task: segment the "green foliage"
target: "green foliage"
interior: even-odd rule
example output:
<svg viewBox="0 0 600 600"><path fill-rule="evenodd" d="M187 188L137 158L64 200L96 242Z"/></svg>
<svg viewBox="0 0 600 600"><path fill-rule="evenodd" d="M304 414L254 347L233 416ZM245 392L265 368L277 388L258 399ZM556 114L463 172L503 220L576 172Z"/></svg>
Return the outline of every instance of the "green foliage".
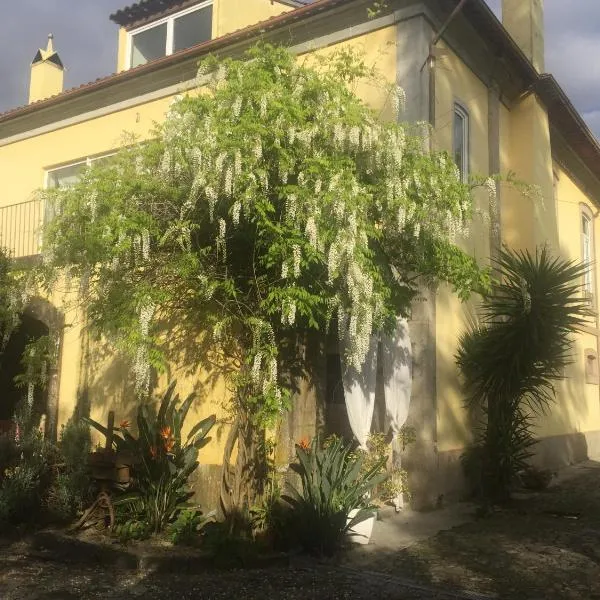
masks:
<svg viewBox="0 0 600 600"><path fill-rule="evenodd" d="M277 522L282 500L281 495L281 487L274 473L268 481L265 491L261 500L258 504L251 508L250 512L252 528L255 533L274 532L279 527Z"/></svg>
<svg viewBox="0 0 600 600"><path fill-rule="evenodd" d="M186 437L181 434L194 398L193 393L181 403L178 395L173 393L177 382L173 382L164 393L157 412L146 404L140 404L137 415L138 437L129 432L129 423L122 423L114 437L115 450L132 462L133 489L118 497L115 504L130 504L135 513L130 519L144 522L152 533L160 532L175 519L179 511L186 507L186 503L192 494L188 487L188 480L197 468L199 450L209 443L208 434L216 420L214 415L200 421L193 426ZM85 420L104 435L109 433L104 426L90 419Z"/></svg>
<svg viewBox="0 0 600 600"><path fill-rule="evenodd" d="M26 299L26 285L21 273L18 272L6 249L0 247L0 350L4 347L14 329L20 324L20 318Z"/></svg>
<svg viewBox="0 0 600 600"><path fill-rule="evenodd" d="M207 524L203 532L203 545L211 553L215 566L222 568L241 568L250 566L259 549L253 535L251 517L247 511L234 509L227 514L224 519Z"/></svg>
<svg viewBox="0 0 600 600"><path fill-rule="evenodd" d="M385 434L379 433L370 435L367 444L368 451L366 455L363 471L364 471L378 464L381 465L380 472L386 474L386 478L375 489L373 493L373 497L385 502L392 500L403 494L408 494L408 476L406 471L396 466L389 468L386 466L390 452L390 445L387 441ZM416 437L414 430L408 427L403 427L399 433L400 442L404 447L413 442Z"/></svg>
<svg viewBox="0 0 600 600"><path fill-rule="evenodd" d="M501 279L483 302L481 323L461 338L457 361L464 378L468 405L474 413L481 412L487 419L478 445L465 455L464 465L476 488L490 501L503 501L507 499L516 474L525 468L534 443L532 415L546 411L555 400L555 382L562 377L564 368L571 360L573 334L584 322L590 311L581 292L581 281L587 266L551 257L545 247L533 257L527 252L503 251L497 261Z"/></svg>
<svg viewBox="0 0 600 600"><path fill-rule="evenodd" d="M32 523L41 520L47 494L52 482L53 475L52 466L58 462L59 458L57 449L45 440L37 428L31 425L30 412L26 403L19 407L16 419L17 423L18 439L3 442L3 446L7 449L7 457L3 457L4 470L0 479L0 528L26 523Z"/></svg>
<svg viewBox="0 0 600 600"><path fill-rule="evenodd" d="M291 468L300 476L301 484L300 491L290 484L290 495L283 496L292 508L292 522L295 527L295 534L302 547L309 552L330 555L339 547L349 529L371 516L369 501L372 490L386 478L383 460L375 461L367 470L363 470L365 455L353 454L351 446L347 446L338 437L322 445L316 437L308 448L296 446L297 463L292 464ZM358 513L352 520L348 519L350 511L358 508Z"/></svg>
<svg viewBox="0 0 600 600"><path fill-rule="evenodd" d="M92 495L92 484L88 458L91 448L91 441L89 427L86 423L70 420L62 427L59 444L59 450L62 461L59 471L48 491L47 504L50 513L56 518L62 521L68 521L81 512L91 499Z"/></svg>
<svg viewBox="0 0 600 600"><path fill-rule="evenodd" d="M398 314L406 314L422 281L448 281L462 298L488 285L489 277L456 240L466 231L473 214L471 188L462 182L452 158L445 152L427 152L421 135L395 118L385 122L352 91L362 79L375 86L385 79L349 51L334 53L310 68L284 49L260 44L238 60L212 58L201 64L198 81L208 93L191 93L175 100L166 118L143 145L128 139L115 158L87 170L77 185L43 191L44 200L56 209L44 232L44 262L39 272L43 284L52 288L61 273L80 283L81 298L91 325L135 359L134 372L138 390L148 392L151 367L160 369L184 348L191 363L205 360L224 369L234 390L231 410L244 421L238 436L239 460L254 461L248 426L260 432L274 424L288 405L300 356L282 351L300 330L315 329L324 334L335 321L346 344L349 363L358 368L363 362L371 333L392 327ZM399 110L404 93L395 87L387 90L392 110ZM244 463L236 471L238 478L248 471ZM197 342L202 332L209 332L203 345Z"/></svg>
<svg viewBox="0 0 600 600"><path fill-rule="evenodd" d="M124 506L119 506L115 507L115 517L116 521L112 534L117 538L120 543L125 544L132 541L138 541L147 539L151 536L153 532L149 524L143 518L143 505L135 506L132 502Z"/></svg>
<svg viewBox="0 0 600 600"><path fill-rule="evenodd" d="M215 515L214 511L206 515L196 508L188 508L180 511L175 521L169 527L169 536L173 544L180 545L193 545L198 542L200 534L207 523L214 521Z"/></svg>
<svg viewBox="0 0 600 600"><path fill-rule="evenodd" d="M55 363L57 359L57 351L58 345L56 340L51 335L42 336L27 344L22 356L21 361L22 372L15 377L15 383L21 387L26 387L30 384L41 387L43 390L48 382L48 376L49 366Z"/></svg>

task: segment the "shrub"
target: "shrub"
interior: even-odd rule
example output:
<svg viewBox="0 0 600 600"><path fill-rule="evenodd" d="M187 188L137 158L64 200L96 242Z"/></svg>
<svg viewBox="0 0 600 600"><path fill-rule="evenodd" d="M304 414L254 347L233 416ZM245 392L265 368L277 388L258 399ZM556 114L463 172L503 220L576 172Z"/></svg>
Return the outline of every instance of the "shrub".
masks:
<svg viewBox="0 0 600 600"><path fill-rule="evenodd" d="M11 441L3 440L3 445L8 455L3 457L4 468L0 486L0 525L5 526L33 522L40 519L44 506L45 499L52 481L52 466L59 461L58 449L46 441L39 430L31 426L30 409L24 402L18 409L16 419L18 426L19 435Z"/></svg>
<svg viewBox="0 0 600 600"><path fill-rule="evenodd" d="M204 528L204 545L211 554L215 565L220 568L243 568L251 565L261 547L253 535L252 526L252 518L247 511L234 509L228 512L222 521L210 523Z"/></svg>
<svg viewBox="0 0 600 600"><path fill-rule="evenodd" d="M364 455L364 460L361 472L366 473L378 466L380 474L385 474L386 478L373 489L372 498L385 502L393 500L402 494L408 494L408 474L404 469L394 466L390 469L386 465L390 451L390 445L385 434L381 433L369 434L367 445L368 451L358 449L358 453ZM404 448L415 440L415 434L413 428L403 427L400 433L400 442Z"/></svg>
<svg viewBox="0 0 600 600"><path fill-rule="evenodd" d="M288 550L293 540L290 531L290 505L283 500L281 485L276 473L272 473L268 481L262 500L250 510L251 523L254 536L267 543L273 550Z"/></svg>
<svg viewBox="0 0 600 600"><path fill-rule="evenodd" d="M192 545L198 541L199 535L206 524L213 521L216 513L213 511L205 516L198 508L188 508L180 511L175 521L169 527L170 538L173 544L180 545Z"/></svg>
<svg viewBox="0 0 600 600"><path fill-rule="evenodd" d="M338 437L322 445L316 437L308 447L296 446L297 463L290 466L300 477L302 489L298 490L293 486L289 486L291 494L283 497L291 506L291 522L300 545L308 552L329 555L333 554L339 547L349 529L371 516L370 495L373 489L386 478L386 473L381 471L385 461L376 461L365 471L363 467L365 455L353 453L351 446L347 446ZM358 509L357 515L352 519L348 518L351 511Z"/></svg>
<svg viewBox="0 0 600 600"><path fill-rule="evenodd" d="M18 446L15 440L14 434L10 433L7 433L0 435L0 484L5 476L5 471L13 467L18 463L19 457L19 453Z"/></svg>
<svg viewBox="0 0 600 600"><path fill-rule="evenodd" d="M188 507L187 502L193 494L188 488L188 479L198 466L198 452L211 440L207 436L217 419L213 415L193 425L186 439L182 435L183 426L194 398L193 394L180 403L179 396L174 394L176 382L172 382L165 393L156 412L144 404L140 405L137 415L138 437L129 432L129 423L122 423L114 437L115 451L131 457L132 467L132 489L116 499L115 505L129 504L133 512L130 518L145 524L151 533L162 532L166 525L174 521L181 510ZM105 427L88 418L88 423L105 435L109 433Z"/></svg>
<svg viewBox="0 0 600 600"><path fill-rule="evenodd" d="M62 428L59 445L59 449L62 460L61 470L54 479L48 493L47 503L50 514L59 520L67 521L83 510L84 506L90 501L92 494L92 484L88 458L91 447L91 441L89 427L86 423L71 420Z"/></svg>

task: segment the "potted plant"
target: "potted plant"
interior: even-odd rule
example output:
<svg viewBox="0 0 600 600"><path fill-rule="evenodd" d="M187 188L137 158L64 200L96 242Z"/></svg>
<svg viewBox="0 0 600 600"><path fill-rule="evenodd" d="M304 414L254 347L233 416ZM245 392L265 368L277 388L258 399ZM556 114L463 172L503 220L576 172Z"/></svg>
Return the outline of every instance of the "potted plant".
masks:
<svg viewBox="0 0 600 600"><path fill-rule="evenodd" d="M290 504L292 521L295 525L298 542L309 552L332 555L347 535L368 542L376 516L375 507L370 504L371 490L386 478L384 464L376 461L368 467L364 467L365 456L355 452L340 439L334 437L321 444L318 439L296 446L297 462L289 466L300 477L301 487L297 488L289 484L290 494L282 497ZM363 527L358 526L367 521Z"/></svg>

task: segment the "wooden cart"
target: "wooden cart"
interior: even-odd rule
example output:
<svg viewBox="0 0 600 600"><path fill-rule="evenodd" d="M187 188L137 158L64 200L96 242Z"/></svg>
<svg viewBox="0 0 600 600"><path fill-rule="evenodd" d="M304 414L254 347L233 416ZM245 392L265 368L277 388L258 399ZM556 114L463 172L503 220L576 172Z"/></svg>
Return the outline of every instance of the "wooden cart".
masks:
<svg viewBox="0 0 600 600"><path fill-rule="evenodd" d="M121 491L127 488L130 482L130 469L134 458L124 452L118 452L113 449L114 431L114 412L110 411L108 417L107 429L108 433L106 438L105 447L89 454L88 458L91 471L91 476L98 486L99 492L94 502L73 527L75 529L88 528L92 526L104 528L113 528L115 521L115 517L112 494L115 490Z"/></svg>

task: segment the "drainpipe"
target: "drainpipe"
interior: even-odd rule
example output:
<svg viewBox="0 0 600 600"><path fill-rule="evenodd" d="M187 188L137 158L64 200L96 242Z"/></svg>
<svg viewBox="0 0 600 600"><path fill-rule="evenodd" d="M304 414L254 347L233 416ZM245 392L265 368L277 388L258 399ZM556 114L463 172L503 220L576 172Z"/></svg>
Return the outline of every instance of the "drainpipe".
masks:
<svg viewBox="0 0 600 600"><path fill-rule="evenodd" d="M429 70L429 121L432 127L435 125L435 101L436 93L435 70L436 62L435 51L435 47L447 29L457 16L462 10L468 0L460 0L447 19L435 35L429 46L429 54L421 70L421 71L427 66Z"/></svg>

